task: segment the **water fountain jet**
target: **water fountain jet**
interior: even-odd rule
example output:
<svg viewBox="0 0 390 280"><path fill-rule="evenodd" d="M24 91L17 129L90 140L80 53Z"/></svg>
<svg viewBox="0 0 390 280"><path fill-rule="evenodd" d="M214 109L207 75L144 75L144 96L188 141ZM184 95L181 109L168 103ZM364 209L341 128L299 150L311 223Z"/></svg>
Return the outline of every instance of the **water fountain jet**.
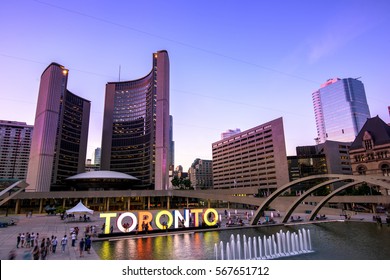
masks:
<svg viewBox="0 0 390 280"><path fill-rule="evenodd" d="M285 232L281 231L271 236L261 238L260 236L247 238L244 234L242 239L238 233L236 238L231 234L230 240L226 244L226 250L223 242L221 240L219 246L215 243L215 259L225 260L248 259L274 259L294 255L304 254L313 252L311 244L310 230L300 229L297 234L296 232L290 233L289 231Z"/></svg>

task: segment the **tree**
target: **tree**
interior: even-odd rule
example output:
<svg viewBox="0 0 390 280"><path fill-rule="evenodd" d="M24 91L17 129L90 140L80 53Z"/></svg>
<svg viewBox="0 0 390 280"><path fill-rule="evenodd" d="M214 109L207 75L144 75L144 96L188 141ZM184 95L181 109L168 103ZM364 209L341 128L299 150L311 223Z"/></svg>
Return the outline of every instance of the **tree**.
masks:
<svg viewBox="0 0 390 280"><path fill-rule="evenodd" d="M176 188L174 189L186 190L193 189L193 187L191 185L191 181L187 178L180 178L176 176L171 180L172 185Z"/></svg>

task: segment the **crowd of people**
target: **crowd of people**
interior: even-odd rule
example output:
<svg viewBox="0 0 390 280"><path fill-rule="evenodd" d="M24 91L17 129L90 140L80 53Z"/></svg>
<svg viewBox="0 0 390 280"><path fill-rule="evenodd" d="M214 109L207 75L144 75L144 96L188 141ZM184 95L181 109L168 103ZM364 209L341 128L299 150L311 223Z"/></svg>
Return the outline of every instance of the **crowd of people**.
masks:
<svg viewBox="0 0 390 280"><path fill-rule="evenodd" d="M373 221L374 221L381 226L382 226L383 220L382 222L382 217L379 215L374 215L373 217ZM389 225L390 225L390 217L388 214L385 219L386 224Z"/></svg>
<svg viewBox="0 0 390 280"><path fill-rule="evenodd" d="M47 237L40 238L39 233L30 232L32 233L26 232L28 233L18 233L16 240L16 249L23 248L25 249L23 256L23 259L45 260L50 254L55 254L58 243L57 236L52 235L51 238ZM9 259L16 259L16 250L11 250L10 254Z"/></svg>
<svg viewBox="0 0 390 280"><path fill-rule="evenodd" d="M61 238L56 238L58 237L53 235L50 237L40 237L39 233L30 232L24 233L19 233L16 238L16 248L11 250L9 253L9 260L16 259L17 253L19 249L24 249L23 256L22 258L25 260L45 260L51 257L49 256L57 253L57 246L60 246L61 254L65 253L68 248L68 241L69 237L70 237L71 244L72 247L76 247L78 242L78 246L80 257L82 257L84 252L89 254L91 249L92 241L91 235L95 233L95 226L87 226L85 230L83 238L79 238L79 228L75 227L70 229L70 236L68 237L67 233Z"/></svg>
<svg viewBox="0 0 390 280"><path fill-rule="evenodd" d="M95 230L96 226L86 226L84 233L84 237L83 237L79 240L79 227L71 228L70 227L71 245L72 247L76 247L76 243L78 240L78 246L80 257L84 256L83 255L84 250L85 251L90 255L90 251L92 242L91 235L96 233Z"/></svg>

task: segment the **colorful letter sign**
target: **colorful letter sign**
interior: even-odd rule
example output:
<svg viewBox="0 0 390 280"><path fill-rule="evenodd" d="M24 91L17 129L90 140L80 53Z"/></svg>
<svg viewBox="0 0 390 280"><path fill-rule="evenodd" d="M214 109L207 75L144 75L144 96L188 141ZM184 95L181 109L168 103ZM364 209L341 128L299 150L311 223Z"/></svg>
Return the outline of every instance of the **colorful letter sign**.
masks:
<svg viewBox="0 0 390 280"><path fill-rule="evenodd" d="M213 226L217 224L218 220L218 213L215 209L209 208L204 211L201 209L185 209L183 214L178 210L174 210L171 212L164 210L157 212L154 217L151 211L140 211L137 215L131 212L125 212L120 214L116 221L117 228L122 232L130 232L137 228L137 230L141 231L145 229L143 226L147 226L148 230L153 230L151 223L154 222L155 227L158 229L168 229L173 225L174 228L185 227L190 227L190 220L192 220L195 228L200 226L202 217L202 222L208 226ZM117 217L118 213L101 213L100 217L105 219L103 233L107 235L110 231L111 223L111 218ZM200 219L199 214L203 214ZM126 218L126 224L124 222Z"/></svg>

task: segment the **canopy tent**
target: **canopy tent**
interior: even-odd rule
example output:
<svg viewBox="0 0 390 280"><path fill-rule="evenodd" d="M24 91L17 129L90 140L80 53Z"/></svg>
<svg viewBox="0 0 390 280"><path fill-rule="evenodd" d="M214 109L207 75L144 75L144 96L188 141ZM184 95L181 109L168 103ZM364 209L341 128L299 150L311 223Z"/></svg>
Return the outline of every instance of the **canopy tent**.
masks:
<svg viewBox="0 0 390 280"><path fill-rule="evenodd" d="M80 201L76 206L68 210L66 210L66 214L93 214L94 212L94 211L90 209L83 205L84 204Z"/></svg>

